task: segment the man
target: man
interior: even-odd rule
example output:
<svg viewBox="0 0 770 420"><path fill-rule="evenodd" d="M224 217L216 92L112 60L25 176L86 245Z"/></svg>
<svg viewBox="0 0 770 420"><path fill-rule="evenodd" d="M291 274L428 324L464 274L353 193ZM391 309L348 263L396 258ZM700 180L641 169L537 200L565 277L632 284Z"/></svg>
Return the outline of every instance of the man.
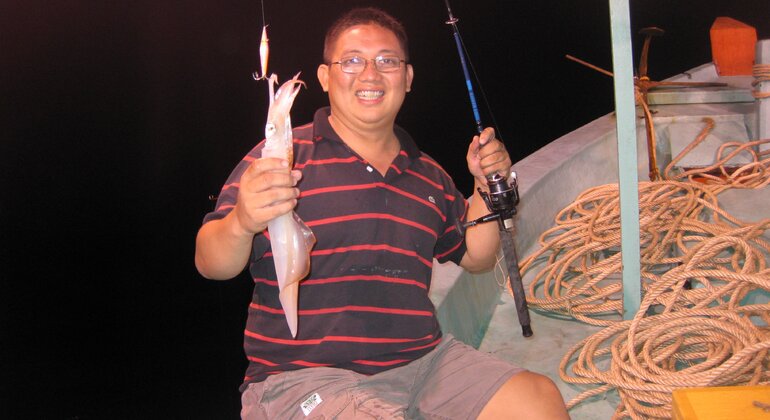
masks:
<svg viewBox="0 0 770 420"><path fill-rule="evenodd" d="M331 27L325 39L324 60L316 72L322 88L329 94L330 106L316 112L313 123L294 130L295 169L291 171L283 160L260 158L261 143L236 168L221 193L216 211L207 215L197 237L196 266L206 278L227 279L236 276L248 263L255 286L243 343L249 363L242 389L243 419L286 418L568 418L559 391L548 378L516 367L470 348L441 332L428 293L433 258L455 262L471 272L492 269L499 240L495 223L470 228L464 238L454 229L454 221L472 219L487 213L483 200L476 194L469 206L446 173L429 157L419 151L410 136L394 122L415 74L408 57L407 37L400 23L379 9L353 9ZM311 273L300 283L298 335L292 339L281 309L269 243L264 234L268 221L293 209L314 232L317 242L311 254ZM472 139L467 154L468 166L477 187L487 190L485 175L496 172L507 175L512 161L491 128Z"/></svg>

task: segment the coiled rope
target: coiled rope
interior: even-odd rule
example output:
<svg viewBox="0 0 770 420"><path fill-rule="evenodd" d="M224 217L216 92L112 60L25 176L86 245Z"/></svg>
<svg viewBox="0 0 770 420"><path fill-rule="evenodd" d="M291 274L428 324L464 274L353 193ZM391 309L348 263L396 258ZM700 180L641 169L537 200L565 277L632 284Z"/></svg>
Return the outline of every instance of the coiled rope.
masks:
<svg viewBox="0 0 770 420"><path fill-rule="evenodd" d="M621 401L612 418L671 418L671 394L674 389L684 387L770 384L770 332L767 327L770 317L770 304L742 306L750 291L761 290L770 294L770 270L766 265L765 255L743 237L754 237L762 227L754 226L736 235L735 231L702 240L685 255L680 265L665 273L647 288L639 310L633 320L617 322L573 346L561 360L558 375L567 383L595 386L578 395L566 404L569 409L589 398L613 389L617 390ZM770 219L763 227L770 227Z"/></svg>
<svg viewBox="0 0 770 420"><path fill-rule="evenodd" d="M767 330L756 326L749 318L754 314L770 315L770 305L753 305L726 310L717 308L689 309L646 316L641 311L634 320L620 322L585 339L572 348L562 359L559 371L561 379L568 383L596 386L576 396L566 406L571 408L586 399L616 388L621 400L612 418L671 418L671 394L674 389L684 387L768 384L768 352L770 340Z"/></svg>
<svg viewBox="0 0 770 420"><path fill-rule="evenodd" d="M703 118L705 126L696 138L675 157L667 166L664 171L664 179L673 180L702 180L715 187L715 192L720 192L727 188L760 188L770 183L770 149L763 152L757 152L759 145L770 143L770 139L766 139L747 142L725 142L718 148L714 163L708 166L686 170L679 173L674 173L674 169L679 161L699 145L708 135L715 126L714 120L710 118ZM737 156L747 156L751 156L752 161L736 169L730 166L730 161Z"/></svg>
<svg viewBox="0 0 770 420"><path fill-rule="evenodd" d="M649 288L634 319L617 323L581 341L564 356L560 364L560 378L569 383L597 386L578 395L566 405L571 408L583 400L611 389L617 389L621 400L613 418L671 418L671 391L681 387L770 384L768 349L770 345L770 331L767 327L770 316L770 304L741 306L748 291L759 289L770 291L770 271L765 267L764 256L757 253L748 243L737 237L719 236L704 241L691 251L684 264L664 274L661 279ZM740 264L727 266L713 264L713 259L725 254L727 250L741 258L728 258ZM611 357L611 364L602 363Z"/></svg>
<svg viewBox="0 0 770 420"><path fill-rule="evenodd" d="M563 314L593 325L605 326L613 324L622 318L622 301L619 196L617 183L588 189L556 216L556 226L543 233L540 238L540 249L525 259L520 266L522 274L537 270L529 285L528 303L532 307ZM759 253L763 251L770 252L770 243L761 236L770 226L770 219L756 223L745 223L734 218L718 206L716 195L711 188L703 184L674 181L640 182L639 189L641 272L643 290L658 281L663 273L683 264L690 250L704 240L727 235L740 237ZM731 260L717 259L716 264L736 264L734 255Z"/></svg>
<svg viewBox="0 0 770 420"><path fill-rule="evenodd" d="M752 86L756 89L752 93L756 99L761 99L770 97L770 91L763 92L758 89L759 84L763 82L770 82L770 64L755 64L753 67L753 73L754 81L752 81Z"/></svg>
<svg viewBox="0 0 770 420"><path fill-rule="evenodd" d="M530 307L557 313L606 328L575 345L562 359L558 373L565 382L592 387L568 402L568 409L589 398L616 389L621 399L613 418L671 418L671 393L675 388L701 386L770 384L770 304L748 305L747 298L754 290L770 297L770 270L767 266L770 244L762 235L770 229L770 218L751 224L736 219L718 206L717 194L729 188L761 188L770 183L770 158L754 149L768 140L745 143L726 143L718 150L715 164L674 173L675 164L702 141L714 126L713 120L704 119L706 126L695 141L666 167L664 181L639 183L642 305L632 321L622 321L622 300L619 195L617 183L587 189L556 217L556 226L540 235L540 249L519 264L522 274L534 272L527 299ZM742 152L753 156L752 162L736 169L728 167L729 161Z"/></svg>

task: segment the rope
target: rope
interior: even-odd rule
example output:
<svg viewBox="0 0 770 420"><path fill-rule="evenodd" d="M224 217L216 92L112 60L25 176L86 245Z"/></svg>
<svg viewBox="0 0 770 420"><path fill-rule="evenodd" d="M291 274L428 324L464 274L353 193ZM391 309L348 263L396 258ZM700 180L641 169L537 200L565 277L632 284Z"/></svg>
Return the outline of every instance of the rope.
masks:
<svg viewBox="0 0 770 420"><path fill-rule="evenodd" d="M712 119L704 119L706 125L696 139L665 168L663 181L641 182L639 188L641 280L644 298L633 320L622 320L622 299L619 196L617 183L588 189L556 216L556 225L539 236L540 249L519 264L522 274L534 272L527 298L530 307L553 312L606 328L576 344L562 359L559 369L561 380L588 388L566 404L568 408L611 390L617 390L621 400L612 418L671 418L671 391L683 387L770 384L770 304L747 305L747 298L753 291L770 297L770 269L767 264L770 244L764 234L770 230L770 218L751 224L737 219L718 206L717 194L729 188L761 188L770 183L768 152L756 152L755 147L770 140L741 143L726 143L719 148L715 164L706 167L673 172L676 164L706 138L715 125ZM752 162L736 169L726 166L730 160L740 153L750 153Z"/></svg>
<svg viewBox="0 0 770 420"><path fill-rule="evenodd" d="M562 359L559 369L560 378L567 383L596 386L581 393L567 403L568 409L591 397L616 389L621 400L612 418L671 418L671 394L674 389L685 387L769 384L770 380L768 369L770 337L766 328L757 327L750 319L751 315L760 314L766 317L770 312L770 305L755 305L728 310L716 308L702 309L690 309L647 316L640 312L634 320L620 322L585 339L573 347Z"/></svg>
<svg viewBox="0 0 770 420"><path fill-rule="evenodd" d="M770 139L766 139L747 142L725 142L717 150L715 163L704 167L685 170L675 175L674 169L679 161L699 145L713 129L715 124L712 118L703 118L705 126L693 142L683 149L667 166L664 171L664 178L671 180L688 180L692 181L701 180L711 185L722 187L716 189L717 194L727 188L760 188L770 183L770 150L762 152L757 151L759 145L770 143ZM736 169L731 170L730 161L738 155L745 156L751 156L752 161Z"/></svg>
<svg viewBox="0 0 770 420"><path fill-rule="evenodd" d="M757 99L761 99L770 97L770 91L764 92L760 91L758 87L760 83L765 82L770 82L770 64L757 64L753 66L753 77L756 79L752 82L752 86L756 88L752 93L753 97Z"/></svg>
<svg viewBox="0 0 770 420"><path fill-rule="evenodd" d="M564 356L560 364L560 378L569 383L599 385L578 395L567 404L570 408L590 397L615 388L622 399L614 417L649 418L669 418L671 413L671 390L682 387L769 384L770 380L768 350L770 346L770 332L766 326L770 317L770 304L741 306L742 300L751 289L770 291L770 271L765 266L763 255L755 255L751 246L737 237L721 236L704 241L689 254L686 263L668 272L648 290L638 312L633 320L619 322L581 341ZM734 271L723 267L713 267L712 261L731 247L744 263ZM601 368L602 362L611 356L609 367ZM751 321L751 317L757 318L761 328ZM723 286L715 287L715 280ZM690 284L697 281L701 287Z"/></svg>
<svg viewBox="0 0 770 420"><path fill-rule="evenodd" d="M649 178L652 182L661 179L657 165L657 161L656 146L657 140L652 113L647 102L646 93L643 93L639 86L635 86L635 97L636 103L640 105L644 113L645 129L647 140L647 147L649 158Z"/></svg>
<svg viewBox="0 0 770 420"><path fill-rule="evenodd" d="M764 256L759 254L745 241L735 236L724 235L704 240L689 252L685 263L664 274L658 282L648 288L639 310L633 320L619 322L585 339L569 350L560 363L559 375L566 382L597 387L583 392L567 403L568 409L591 397L616 388L621 400L613 418L671 418L671 394L674 389L686 387L770 384L770 374L768 352L770 348L770 330L766 327L770 318L770 304L741 306L741 302L751 290L761 289L770 292L770 270L766 269ZM726 258L736 264L714 266L713 262L725 255L730 250L739 258Z"/></svg>
<svg viewBox="0 0 770 420"><path fill-rule="evenodd" d="M534 277L530 283L527 301L531 307L563 314L593 325L607 326L622 318L622 300L619 196L617 183L590 188L556 216L556 226L544 232L539 239L540 249L525 259L520 266L522 274L535 270ZM757 223L745 223L734 218L718 206L716 195L711 188L702 184L673 181L639 183L641 265L642 289L659 280L662 274L684 263L691 249L709 238L727 235L739 236L753 249L752 256L770 251L770 245L761 235L770 228L770 219ZM716 259L715 264L737 264L732 260Z"/></svg>

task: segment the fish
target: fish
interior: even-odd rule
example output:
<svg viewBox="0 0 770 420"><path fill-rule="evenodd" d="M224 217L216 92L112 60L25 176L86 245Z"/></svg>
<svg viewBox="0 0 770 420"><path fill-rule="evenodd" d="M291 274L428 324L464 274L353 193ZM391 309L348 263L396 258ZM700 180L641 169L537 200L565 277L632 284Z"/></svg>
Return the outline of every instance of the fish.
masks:
<svg viewBox="0 0 770 420"><path fill-rule="evenodd" d="M299 283L310 271L310 252L316 240L312 231L299 217L295 212L291 211L270 221L267 226L279 289L279 297L292 338L297 336ZM274 86L278 83L276 74L271 75L268 81L270 101L265 129L265 143L262 153L262 157L280 158L289 161L289 167L293 167L293 140L290 116L290 110L303 82L299 78L299 72L294 77L283 84L276 93Z"/></svg>

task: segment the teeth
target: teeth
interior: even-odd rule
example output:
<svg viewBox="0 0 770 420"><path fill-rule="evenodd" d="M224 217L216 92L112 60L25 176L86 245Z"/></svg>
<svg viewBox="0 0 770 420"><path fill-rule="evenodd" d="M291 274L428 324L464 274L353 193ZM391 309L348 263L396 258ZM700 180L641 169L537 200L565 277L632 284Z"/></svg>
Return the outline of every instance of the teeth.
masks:
<svg viewBox="0 0 770 420"><path fill-rule="evenodd" d="M384 95L384 91L374 90L362 90L356 92L356 96L360 98L367 99L376 99L383 96Z"/></svg>

